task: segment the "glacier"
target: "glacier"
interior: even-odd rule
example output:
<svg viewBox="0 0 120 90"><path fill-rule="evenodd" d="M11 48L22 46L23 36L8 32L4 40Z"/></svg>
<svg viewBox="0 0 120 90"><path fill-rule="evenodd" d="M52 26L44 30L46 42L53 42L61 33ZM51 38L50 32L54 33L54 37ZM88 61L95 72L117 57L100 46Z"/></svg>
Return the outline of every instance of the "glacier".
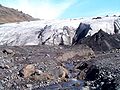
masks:
<svg viewBox="0 0 120 90"><path fill-rule="evenodd" d="M114 34L114 20L118 18L119 17L102 17L102 19L94 19L90 18L80 19L71 19L53 20L45 20L31 21L11 23L4 24L0 25L0 45L16 46L31 45L37 45L41 44L52 45L59 45L61 41L61 35L63 38L64 44L67 45L71 45L73 36L74 36L75 32L75 31L78 27L81 22L84 23L90 24L90 25L92 29L91 31L90 29L87 35L92 35L99 31L101 29L106 32L110 34Z"/></svg>

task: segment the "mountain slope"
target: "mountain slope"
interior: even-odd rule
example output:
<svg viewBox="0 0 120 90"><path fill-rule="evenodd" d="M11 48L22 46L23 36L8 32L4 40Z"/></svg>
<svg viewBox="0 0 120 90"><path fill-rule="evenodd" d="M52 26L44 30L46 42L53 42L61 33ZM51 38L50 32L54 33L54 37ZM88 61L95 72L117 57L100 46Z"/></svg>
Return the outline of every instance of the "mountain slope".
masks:
<svg viewBox="0 0 120 90"><path fill-rule="evenodd" d="M7 23L15 22L28 21L34 20L36 19L31 16L22 12L23 11L19 11L12 8L5 7L1 5L0 6L0 24Z"/></svg>

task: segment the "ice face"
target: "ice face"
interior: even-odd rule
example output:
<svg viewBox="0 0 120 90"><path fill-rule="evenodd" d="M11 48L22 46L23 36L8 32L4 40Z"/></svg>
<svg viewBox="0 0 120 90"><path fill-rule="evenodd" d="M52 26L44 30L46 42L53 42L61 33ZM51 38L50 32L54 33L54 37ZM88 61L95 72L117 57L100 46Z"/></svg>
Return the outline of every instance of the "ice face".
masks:
<svg viewBox="0 0 120 90"><path fill-rule="evenodd" d="M12 46L17 45L17 46L22 45L33 45L44 44L44 43L48 45L59 45L63 39L65 45L70 45L72 43L72 39L75 33L75 31L81 22L86 23L91 25L92 30L89 31L87 35L92 35L97 32L101 29L106 32L110 34L113 34L114 32L114 24L113 26L114 20L117 18L113 17L103 17L100 19L90 19L92 18L86 19L75 19L57 20L43 20L35 21L25 22L15 23L11 23L0 25L0 45L8 45ZM42 31L43 29L43 31L40 36L40 32ZM38 37L39 35L39 39Z"/></svg>

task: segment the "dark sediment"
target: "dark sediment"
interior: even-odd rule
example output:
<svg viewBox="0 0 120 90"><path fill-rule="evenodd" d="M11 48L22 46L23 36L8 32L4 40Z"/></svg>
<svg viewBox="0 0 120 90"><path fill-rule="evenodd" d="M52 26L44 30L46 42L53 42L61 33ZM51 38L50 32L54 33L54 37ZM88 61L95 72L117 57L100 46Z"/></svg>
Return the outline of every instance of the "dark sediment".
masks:
<svg viewBox="0 0 120 90"><path fill-rule="evenodd" d="M89 36L83 39L82 42L83 43L87 45L93 49L95 51L108 51L112 49L119 49L120 47L120 34L109 35L109 34L101 30L98 30L100 31L96 33L92 36Z"/></svg>

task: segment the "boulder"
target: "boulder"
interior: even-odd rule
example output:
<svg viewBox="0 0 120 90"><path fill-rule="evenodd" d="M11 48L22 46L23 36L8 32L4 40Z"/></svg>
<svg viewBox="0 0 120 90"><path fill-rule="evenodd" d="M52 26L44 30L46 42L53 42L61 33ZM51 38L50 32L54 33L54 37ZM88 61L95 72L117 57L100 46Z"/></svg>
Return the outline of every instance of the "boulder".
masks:
<svg viewBox="0 0 120 90"><path fill-rule="evenodd" d="M15 52L11 49L5 49L1 51L3 52L3 53L7 55L11 55L11 56L15 55Z"/></svg>
<svg viewBox="0 0 120 90"><path fill-rule="evenodd" d="M36 67L32 64L28 64L30 65L25 65L23 69L19 71L19 74L18 75L25 78L28 78L32 80L39 81L43 81L52 80L53 79L52 75L46 72L42 72L41 70L34 68Z"/></svg>
<svg viewBox="0 0 120 90"><path fill-rule="evenodd" d="M32 64L28 64L30 65L26 65L23 69L24 78L28 78L29 77L34 73L35 73L35 66Z"/></svg>
<svg viewBox="0 0 120 90"><path fill-rule="evenodd" d="M53 74L55 75L53 75L55 79L57 79L61 81L66 81L68 77L68 70L62 66L58 66L53 69Z"/></svg>
<svg viewBox="0 0 120 90"><path fill-rule="evenodd" d="M93 81L97 79L99 75L99 71L98 67L94 66L96 65L91 65L93 66L90 66L86 73L86 75L85 80L89 81Z"/></svg>

